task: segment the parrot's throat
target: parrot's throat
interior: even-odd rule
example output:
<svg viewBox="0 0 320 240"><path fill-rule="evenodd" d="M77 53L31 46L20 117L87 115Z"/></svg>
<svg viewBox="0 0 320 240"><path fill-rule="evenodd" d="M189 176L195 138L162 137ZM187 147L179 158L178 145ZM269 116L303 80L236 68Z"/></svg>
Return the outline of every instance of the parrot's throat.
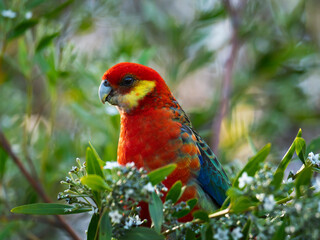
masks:
<svg viewBox="0 0 320 240"><path fill-rule="evenodd" d="M118 149L118 162L123 165L130 162L134 162L138 168L145 167L148 171L169 163L173 158L164 155L169 154L173 154L170 143L176 139L177 139L180 133L180 126L177 122L173 120L174 115L169 108L163 108L161 109L152 109L146 110L137 114L130 114L123 112L121 114L121 128ZM162 162L168 160L168 162Z"/></svg>

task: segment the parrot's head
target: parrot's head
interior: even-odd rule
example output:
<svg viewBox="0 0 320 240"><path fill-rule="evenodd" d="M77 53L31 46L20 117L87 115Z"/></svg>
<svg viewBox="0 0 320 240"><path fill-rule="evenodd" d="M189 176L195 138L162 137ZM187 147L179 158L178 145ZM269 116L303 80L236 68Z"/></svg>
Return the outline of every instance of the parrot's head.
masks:
<svg viewBox="0 0 320 240"><path fill-rule="evenodd" d="M99 89L99 96L102 103L108 102L113 105L117 106L122 111L127 112L131 112L135 110L142 110L151 107L153 108L169 102L172 97L171 93L165 82L155 70L140 64L123 62L116 65L107 70L104 74Z"/></svg>

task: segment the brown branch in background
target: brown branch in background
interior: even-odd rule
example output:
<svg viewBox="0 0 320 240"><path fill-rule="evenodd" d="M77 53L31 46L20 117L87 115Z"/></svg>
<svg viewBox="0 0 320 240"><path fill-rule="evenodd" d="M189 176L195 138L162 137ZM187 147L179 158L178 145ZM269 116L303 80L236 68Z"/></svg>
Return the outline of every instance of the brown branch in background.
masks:
<svg viewBox="0 0 320 240"><path fill-rule="evenodd" d="M27 160L28 164L30 168L31 173L33 177L36 181L39 181L39 177L36 170L35 166L29 154L29 152L27 146L27 141L25 140L27 135L26 127L27 123L25 122L24 131L24 141L22 151L26 160ZM47 102L45 102L45 103L41 105L40 110L35 121L33 126L30 132L30 138L31 140L32 136L34 133L37 126L40 122L42 114L47 106ZM31 121L30 120L30 116L29 118L24 121Z"/></svg>
<svg viewBox="0 0 320 240"><path fill-rule="evenodd" d="M0 132L0 147L7 153L17 166L21 172L25 177L37 193L44 201L45 202L49 203L53 202L51 200L45 192L41 184L32 177L23 165L21 160L19 158L12 150L12 148L10 144L1 130ZM58 215L55 216L55 217L57 221L66 232L68 232L72 239L76 240L80 240L80 239L73 229L72 229L62 216Z"/></svg>
<svg viewBox="0 0 320 240"><path fill-rule="evenodd" d="M231 49L230 54L224 66L222 89L219 108L218 107L218 112L212 124L212 133L213 131L211 142L212 148L217 155L220 141L220 135L222 122L228 111L230 99L230 94L232 86L232 78L233 74L234 64L237 58L240 47L240 41L238 37L238 28L240 24L239 21L239 13L242 8L245 1L242 1L240 5L236 10L231 5L229 0L223 0L224 5L230 17L232 29L231 45Z"/></svg>

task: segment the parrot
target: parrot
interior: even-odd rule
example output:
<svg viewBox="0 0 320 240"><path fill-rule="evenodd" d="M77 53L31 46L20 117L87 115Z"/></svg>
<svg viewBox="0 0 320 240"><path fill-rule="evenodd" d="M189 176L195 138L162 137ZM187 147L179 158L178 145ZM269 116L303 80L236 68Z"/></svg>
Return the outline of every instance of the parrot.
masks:
<svg viewBox="0 0 320 240"><path fill-rule="evenodd" d="M162 182L168 190L178 179L186 187L179 201L186 201L196 197L199 201L195 209L204 208L218 209L226 199L226 192L230 186L230 182L226 173L215 155L208 145L193 128L190 120L175 98L164 80L156 71L149 67L136 63L123 62L115 65L104 73L98 91L100 100L103 104L107 102L117 108L120 114L120 133L117 152L117 161L121 166L133 162L137 168L144 167L148 172L175 162L177 168ZM191 213L178 220L184 222L192 220ZM142 205L142 217L148 218L148 210L144 210Z"/></svg>

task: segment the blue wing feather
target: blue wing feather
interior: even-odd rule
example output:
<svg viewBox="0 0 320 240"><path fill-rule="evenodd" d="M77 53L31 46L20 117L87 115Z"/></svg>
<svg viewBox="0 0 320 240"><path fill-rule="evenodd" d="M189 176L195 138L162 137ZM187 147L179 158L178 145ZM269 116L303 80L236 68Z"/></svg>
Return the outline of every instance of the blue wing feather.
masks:
<svg viewBox="0 0 320 240"><path fill-rule="evenodd" d="M206 193L210 196L214 203L219 207L222 205L226 198L226 192L228 188L229 188L231 184L226 174L217 158L209 147L199 135L189 126L183 125L182 132L186 132L195 136L197 140L195 143L198 147L199 151L198 157L200 162L200 170L197 176L197 180L200 186L204 191Z"/></svg>
<svg viewBox="0 0 320 240"><path fill-rule="evenodd" d="M198 184L202 189L212 200L219 208L222 205L226 198L226 192L231 185L231 184L226 174L217 158L212 151L205 141L193 130L191 123L188 117L174 98L172 100L175 106L170 108L176 116L174 120L182 124L181 133L186 133L191 137L186 139L182 139L184 144L190 144L190 142L196 145L199 151L198 157L200 164L200 169L197 174L197 180Z"/></svg>

